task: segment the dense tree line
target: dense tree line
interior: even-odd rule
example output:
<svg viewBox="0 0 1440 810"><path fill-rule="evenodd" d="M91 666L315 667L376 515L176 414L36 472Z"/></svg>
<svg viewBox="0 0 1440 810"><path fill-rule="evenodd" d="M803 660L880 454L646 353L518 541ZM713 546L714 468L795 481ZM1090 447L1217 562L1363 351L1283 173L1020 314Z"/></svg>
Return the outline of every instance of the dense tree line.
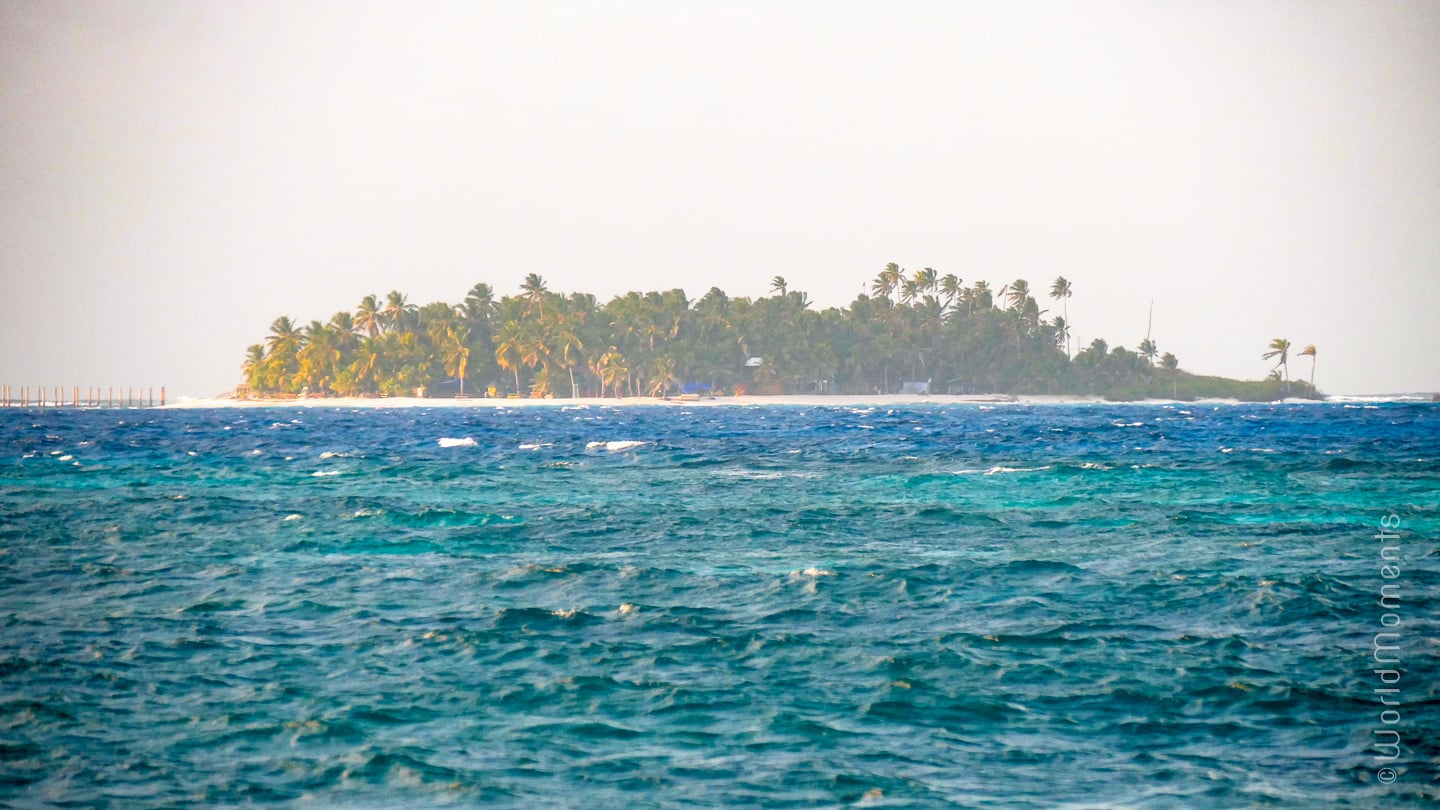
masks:
<svg viewBox="0 0 1440 810"><path fill-rule="evenodd" d="M905 381L926 381L932 393L1047 393L1167 396L1196 381L1179 371L1177 359L1147 338L1135 351L1096 340L1072 356L1067 318L1071 284L1061 276L1044 295L1063 313L1051 317L1023 278L993 290L985 280L969 284L927 268L911 274L892 263L847 308L814 309L805 293L790 289L783 277L775 277L768 297L732 297L715 287L692 302L682 290L625 293L601 305L590 293L555 293L535 274L528 275L516 295L498 296L489 284L476 284L459 304L437 302L418 307L396 290L383 299L367 295L356 308L301 327L287 317L276 318L264 343L250 346L243 368L247 391L257 395L410 395L423 388L427 395L626 396L671 394L687 383L708 385L717 392L784 393L868 393L900 391Z"/></svg>

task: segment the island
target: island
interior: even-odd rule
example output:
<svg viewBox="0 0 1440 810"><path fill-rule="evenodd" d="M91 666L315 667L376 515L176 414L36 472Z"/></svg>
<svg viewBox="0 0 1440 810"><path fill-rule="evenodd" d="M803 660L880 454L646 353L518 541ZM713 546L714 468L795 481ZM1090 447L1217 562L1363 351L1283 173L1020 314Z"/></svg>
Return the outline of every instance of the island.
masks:
<svg viewBox="0 0 1440 810"><path fill-rule="evenodd" d="M895 394L1099 396L1111 400L1228 398L1244 401L1321 397L1313 382L1314 345L1297 354L1311 358L1311 380L1289 379L1290 341L1276 338L1261 356L1276 363L1265 380L1240 380L1189 373L1148 337L1132 350L1097 338L1084 347L1072 347L1068 308L1073 284L1062 276L1041 293L1019 278L998 287L925 268L911 273L890 262L848 307L819 309L778 275L767 297L732 297L716 286L694 301L681 290L630 292L601 304L593 294L552 292L540 275L528 274L516 295L499 296L489 283L475 283L461 303L436 302L417 307L400 291L365 296L355 309L301 326L286 315L275 319L265 340L248 348L235 398L360 397L499 397L506 398L766 395ZM1059 313L1047 318L1036 295L1044 295Z"/></svg>

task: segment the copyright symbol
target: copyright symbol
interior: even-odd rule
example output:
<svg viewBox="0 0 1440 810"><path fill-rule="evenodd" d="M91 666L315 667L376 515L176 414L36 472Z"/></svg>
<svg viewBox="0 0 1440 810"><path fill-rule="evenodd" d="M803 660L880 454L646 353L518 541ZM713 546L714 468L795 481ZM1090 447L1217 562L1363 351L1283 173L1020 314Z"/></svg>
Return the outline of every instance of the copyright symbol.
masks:
<svg viewBox="0 0 1440 810"><path fill-rule="evenodd" d="M1379 769L1376 773L1376 779L1383 784L1389 785L1395 782L1397 778L1397 774L1395 770L1388 767Z"/></svg>

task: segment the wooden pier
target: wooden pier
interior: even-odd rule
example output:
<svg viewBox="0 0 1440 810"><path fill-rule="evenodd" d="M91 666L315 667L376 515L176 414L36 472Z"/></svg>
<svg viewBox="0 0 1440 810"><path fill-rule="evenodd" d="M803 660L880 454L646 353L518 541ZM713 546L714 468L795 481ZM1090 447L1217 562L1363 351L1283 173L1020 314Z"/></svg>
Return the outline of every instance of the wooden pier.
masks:
<svg viewBox="0 0 1440 810"><path fill-rule="evenodd" d="M0 407L37 408L138 408L162 406L166 405L166 390L165 386L155 387L73 387L18 386L2 385L0 389Z"/></svg>

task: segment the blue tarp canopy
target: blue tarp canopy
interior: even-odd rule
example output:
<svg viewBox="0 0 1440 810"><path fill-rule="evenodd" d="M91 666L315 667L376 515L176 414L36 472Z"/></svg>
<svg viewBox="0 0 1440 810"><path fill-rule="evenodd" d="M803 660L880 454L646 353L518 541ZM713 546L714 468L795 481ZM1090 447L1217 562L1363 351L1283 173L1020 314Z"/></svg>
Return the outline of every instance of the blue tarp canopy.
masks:
<svg viewBox="0 0 1440 810"><path fill-rule="evenodd" d="M682 388L683 392L687 394L694 394L711 391L711 385L708 383L700 383L690 382L684 384Z"/></svg>

